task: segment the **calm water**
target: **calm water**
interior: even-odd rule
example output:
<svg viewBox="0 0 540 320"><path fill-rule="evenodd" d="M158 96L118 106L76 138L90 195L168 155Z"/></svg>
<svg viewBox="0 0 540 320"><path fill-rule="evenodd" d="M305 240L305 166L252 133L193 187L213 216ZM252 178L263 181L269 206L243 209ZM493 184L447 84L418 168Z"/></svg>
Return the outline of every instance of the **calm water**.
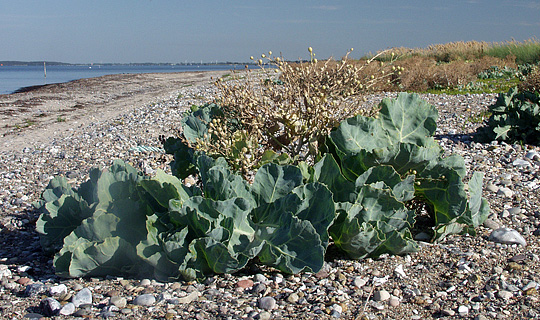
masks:
<svg viewBox="0 0 540 320"><path fill-rule="evenodd" d="M204 71L226 70L243 69L245 66L241 64L229 65L166 65L159 66L131 65L113 65L101 66L97 65L91 66L47 66L47 78L44 77L44 73L43 66L0 66L0 94L6 94L11 93L18 89L31 86L66 82L79 79L95 77L112 74L154 73L171 72Z"/></svg>

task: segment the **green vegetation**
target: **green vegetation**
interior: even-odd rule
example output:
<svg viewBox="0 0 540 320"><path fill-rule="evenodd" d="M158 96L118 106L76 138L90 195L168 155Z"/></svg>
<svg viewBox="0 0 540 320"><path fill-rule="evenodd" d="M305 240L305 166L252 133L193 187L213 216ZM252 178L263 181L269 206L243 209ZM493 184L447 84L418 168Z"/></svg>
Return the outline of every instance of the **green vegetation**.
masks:
<svg viewBox="0 0 540 320"><path fill-rule="evenodd" d="M505 94L500 94L495 104L490 107L491 116L488 121L488 126L479 128L479 138L488 141L496 140L512 142L519 142L536 145L540 145L540 93L525 91L521 92L516 88L512 88Z"/></svg>
<svg viewBox="0 0 540 320"><path fill-rule="evenodd" d="M92 169L89 180L76 189L72 188L64 177L56 177L50 182L37 206L42 213L36 224L44 250L55 254L54 265L57 273L64 277L126 275L141 277L154 277L165 281L181 278L186 280L201 279L212 273L235 273L251 262L273 267L285 273L293 274L305 271L317 272L322 268L327 247L331 241L351 258L356 259L388 253L401 254L418 250L412 232L415 222L414 204L423 203L432 222L432 240L437 241L449 234L469 232L474 235L474 228L485 220L489 210L486 200L481 198L482 174L474 173L469 183L469 201L462 181L465 176L464 160L459 156L442 157L442 150L432 137L436 127L437 110L414 95L402 93L397 100L383 100L377 117L356 116L346 119L324 139L325 145L314 164L300 160L296 166L266 163L259 167L255 175L247 179L230 166L227 160L219 156L210 157L201 150L193 149L182 140L170 138L165 144L166 151L174 154L173 171L183 177L189 173L198 175L198 184L187 188L179 178L160 171L153 177L144 176L134 168L118 160L107 170ZM200 120L199 124L221 115L219 105L197 109L203 113L198 119L188 115L183 122ZM187 126L186 138L200 135L198 126ZM271 161L280 162L279 156Z"/></svg>
<svg viewBox="0 0 540 320"><path fill-rule="evenodd" d="M523 42L512 41L505 43L492 45L485 52L486 55L499 58L504 59L508 56L515 56L515 62L520 65L523 64L537 64L540 60L540 43L537 39L533 38Z"/></svg>

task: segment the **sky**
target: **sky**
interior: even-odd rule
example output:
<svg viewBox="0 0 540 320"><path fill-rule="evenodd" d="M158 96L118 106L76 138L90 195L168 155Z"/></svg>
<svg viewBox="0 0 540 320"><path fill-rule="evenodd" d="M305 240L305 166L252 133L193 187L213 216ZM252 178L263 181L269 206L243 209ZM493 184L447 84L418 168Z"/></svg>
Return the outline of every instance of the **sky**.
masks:
<svg viewBox="0 0 540 320"><path fill-rule="evenodd" d="M498 42L512 40L522 41L533 37L540 38L540 1L518 0L389 0L369 1L355 0L297 1L268 0L264 1L222 0L41 0L0 0L0 60L37 61L55 61L73 63L166 63L231 61L244 62L265 52L281 53L288 60L309 59L308 47L312 47L318 58L341 57L351 48L355 49L351 57L358 58L368 53L392 47L418 48L436 44L458 41L477 41Z"/></svg>

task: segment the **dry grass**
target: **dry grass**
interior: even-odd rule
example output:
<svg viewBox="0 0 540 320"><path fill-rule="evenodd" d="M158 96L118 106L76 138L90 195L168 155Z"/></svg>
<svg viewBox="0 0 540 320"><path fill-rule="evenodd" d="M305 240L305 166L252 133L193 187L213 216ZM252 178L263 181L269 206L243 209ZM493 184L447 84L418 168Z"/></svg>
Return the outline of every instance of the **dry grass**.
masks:
<svg viewBox="0 0 540 320"><path fill-rule="evenodd" d="M476 80L478 73L492 66L516 68L516 65L512 57L504 60L497 58L486 56L473 60L466 61L464 60L456 60L446 63L438 63L435 58L424 56L414 56L407 59L401 59L395 64L405 68L401 75L397 80L396 89L408 91L425 91L430 89L451 88L466 84L472 81Z"/></svg>
<svg viewBox="0 0 540 320"><path fill-rule="evenodd" d="M518 87L520 91L540 92L540 68L536 67L534 71L529 74L525 79L525 80L520 83Z"/></svg>

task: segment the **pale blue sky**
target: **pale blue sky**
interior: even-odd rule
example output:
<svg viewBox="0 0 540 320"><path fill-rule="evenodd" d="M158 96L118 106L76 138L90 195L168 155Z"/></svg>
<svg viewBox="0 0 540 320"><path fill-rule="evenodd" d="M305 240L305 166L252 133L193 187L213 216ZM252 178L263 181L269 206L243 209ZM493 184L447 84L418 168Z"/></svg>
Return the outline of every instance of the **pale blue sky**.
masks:
<svg viewBox="0 0 540 320"><path fill-rule="evenodd" d="M275 53L282 52L286 59L308 58L307 47L312 46L318 57L340 57L351 47L355 48L353 57L391 47L425 47L431 44L472 40L493 42L515 39L519 41L540 36L540 1L516 0L385 0L375 1L345 0L309 1L255 0L245 1L203 0L193 1L169 0L0 0L0 60L46 61L58 61L74 63L103 62L172 62L247 61L250 56L271 50Z"/></svg>

